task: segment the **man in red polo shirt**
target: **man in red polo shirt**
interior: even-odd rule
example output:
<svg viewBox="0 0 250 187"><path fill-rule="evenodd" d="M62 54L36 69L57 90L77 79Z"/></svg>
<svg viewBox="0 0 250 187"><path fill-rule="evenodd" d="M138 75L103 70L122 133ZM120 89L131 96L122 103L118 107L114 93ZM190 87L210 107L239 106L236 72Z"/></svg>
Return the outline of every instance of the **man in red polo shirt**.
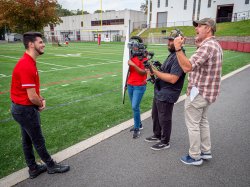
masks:
<svg viewBox="0 0 250 187"><path fill-rule="evenodd" d="M41 33L35 32L28 32L23 35L23 41L26 51L23 56L18 62L13 70L11 88L11 98L12 102L11 111L13 117L19 124L21 128L22 138L22 144L25 157L27 165L29 168L29 172L30 178L34 178L46 171L50 174L57 173L61 173L69 171L70 167L66 165L57 164L51 157L46 148L44 138L42 134L40 122L40 112L45 109L46 105L45 99L40 95L40 90L39 76L38 71L36 65L36 58L44 53L45 44L43 42ZM45 164L39 165L35 162L35 158L32 145L33 144L37 152Z"/></svg>

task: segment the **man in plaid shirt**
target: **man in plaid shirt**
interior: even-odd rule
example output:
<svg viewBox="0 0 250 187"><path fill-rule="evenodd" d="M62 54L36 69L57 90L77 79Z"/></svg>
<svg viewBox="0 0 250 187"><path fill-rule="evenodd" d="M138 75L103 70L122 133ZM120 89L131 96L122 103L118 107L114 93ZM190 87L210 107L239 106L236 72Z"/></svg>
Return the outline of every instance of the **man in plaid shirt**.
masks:
<svg viewBox="0 0 250 187"><path fill-rule="evenodd" d="M181 161L186 164L193 165L201 165L205 159L212 159L211 150L211 145L209 124L207 118L207 112L211 103L215 102L219 92L221 79L222 61L223 53L221 47L214 37L214 33L216 32L216 23L211 18L205 18L198 21L193 21L196 33L196 41L200 42L195 44L199 47L189 60L180 49L184 42L184 38L180 36L174 40L174 43L178 60L179 63L184 72L189 72L188 80L187 97L185 101L185 119L188 130L190 145L189 154L181 157Z"/></svg>

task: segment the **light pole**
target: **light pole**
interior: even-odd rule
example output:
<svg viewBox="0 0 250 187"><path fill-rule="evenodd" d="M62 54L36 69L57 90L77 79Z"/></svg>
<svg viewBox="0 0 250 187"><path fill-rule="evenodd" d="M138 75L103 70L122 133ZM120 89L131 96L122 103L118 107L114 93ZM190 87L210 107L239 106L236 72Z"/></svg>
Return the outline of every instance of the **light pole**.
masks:
<svg viewBox="0 0 250 187"><path fill-rule="evenodd" d="M150 14L151 4L151 0L147 0L148 2L148 7L147 12L148 10L147 15L147 28L150 28Z"/></svg>

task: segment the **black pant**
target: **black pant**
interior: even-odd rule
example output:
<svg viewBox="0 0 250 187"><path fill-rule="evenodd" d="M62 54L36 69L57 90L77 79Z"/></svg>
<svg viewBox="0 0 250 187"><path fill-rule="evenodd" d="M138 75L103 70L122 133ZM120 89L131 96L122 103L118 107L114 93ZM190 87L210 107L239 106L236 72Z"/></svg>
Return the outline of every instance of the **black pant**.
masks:
<svg viewBox="0 0 250 187"><path fill-rule="evenodd" d="M152 111L153 129L154 136L160 139L161 139L161 143L165 144L169 143L170 139L171 132L172 128L172 114L174 103L169 103L166 101L160 101L154 98L153 102Z"/></svg>
<svg viewBox="0 0 250 187"><path fill-rule="evenodd" d="M45 146L45 142L44 138L42 134L40 123L40 115L36 106L25 106L12 103L11 111L12 113L13 118L18 122L21 128L22 140L22 144L25 157L28 168L32 168L36 167L35 157L34 154L32 144L43 161L43 162L47 164L47 166L52 166L54 163Z"/></svg>

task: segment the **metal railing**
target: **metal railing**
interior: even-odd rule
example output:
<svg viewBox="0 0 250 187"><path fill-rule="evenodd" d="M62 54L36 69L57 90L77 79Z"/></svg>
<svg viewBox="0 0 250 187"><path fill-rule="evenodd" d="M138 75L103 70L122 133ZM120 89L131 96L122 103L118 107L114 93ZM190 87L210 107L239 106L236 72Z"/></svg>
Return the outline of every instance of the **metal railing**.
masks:
<svg viewBox="0 0 250 187"><path fill-rule="evenodd" d="M234 13L232 21L238 21L250 19L250 10L248 11Z"/></svg>

